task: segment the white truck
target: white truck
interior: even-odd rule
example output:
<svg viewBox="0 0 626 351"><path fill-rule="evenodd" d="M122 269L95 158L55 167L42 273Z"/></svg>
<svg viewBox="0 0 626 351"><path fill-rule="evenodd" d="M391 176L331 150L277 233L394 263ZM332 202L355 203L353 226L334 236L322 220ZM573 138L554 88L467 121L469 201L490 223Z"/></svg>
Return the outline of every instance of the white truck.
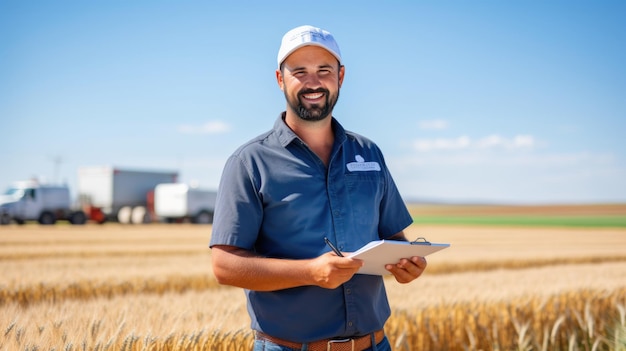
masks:
<svg viewBox="0 0 626 351"><path fill-rule="evenodd" d="M78 191L79 201L84 205L100 208L108 220L117 221L121 223L132 223L136 224L152 222L156 220L153 209L153 198L155 187L162 183L176 183L179 174L174 171L154 171L123 169L110 166L98 166L96 167L82 167L78 169Z"/></svg>
<svg viewBox="0 0 626 351"><path fill-rule="evenodd" d="M190 186L182 183L165 183L156 185L154 195L154 206L155 214L163 220L170 223L188 221L199 224L207 224L212 223L217 191L208 190Z"/></svg>
<svg viewBox="0 0 626 351"><path fill-rule="evenodd" d="M37 181L19 181L10 186L0 198L0 224L8 224L13 221L18 224L24 224L26 221L35 220L44 225L50 225L55 224L57 220L67 220L73 224L85 224L87 218L85 213L81 210L73 209L68 186L64 185L55 185L41 184Z"/></svg>

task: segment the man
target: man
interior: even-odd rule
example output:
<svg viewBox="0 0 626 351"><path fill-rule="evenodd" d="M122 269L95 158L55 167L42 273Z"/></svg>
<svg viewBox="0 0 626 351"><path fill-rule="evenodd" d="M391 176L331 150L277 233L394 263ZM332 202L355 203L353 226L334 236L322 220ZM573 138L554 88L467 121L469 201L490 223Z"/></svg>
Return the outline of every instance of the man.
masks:
<svg viewBox="0 0 626 351"><path fill-rule="evenodd" d="M351 252L376 239L406 240L403 230L412 220L385 164L382 153L372 141L344 129L332 115L345 74L338 45L328 31L309 26L302 26L287 32L283 38L278 57L277 81L286 98L287 108L276 121L273 129L241 146L227 161L219 187L211 241L213 271L219 283L244 288L255 335L255 350L391 350L382 328L390 313L382 277L357 273L363 261L341 256L331 251L323 238L328 237L340 251ZM410 257L386 266L398 282L407 283L419 277L427 265L423 257Z"/></svg>

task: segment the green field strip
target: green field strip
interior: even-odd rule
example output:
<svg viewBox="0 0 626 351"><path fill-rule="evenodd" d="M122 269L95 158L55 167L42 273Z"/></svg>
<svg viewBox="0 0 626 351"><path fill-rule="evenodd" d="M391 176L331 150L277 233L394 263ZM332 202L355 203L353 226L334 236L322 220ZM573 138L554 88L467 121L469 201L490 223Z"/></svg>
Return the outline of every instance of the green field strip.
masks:
<svg viewBox="0 0 626 351"><path fill-rule="evenodd" d="M500 226L521 226L544 227L570 227L593 228L626 228L626 216L417 216L413 215L414 224L445 225L477 225Z"/></svg>

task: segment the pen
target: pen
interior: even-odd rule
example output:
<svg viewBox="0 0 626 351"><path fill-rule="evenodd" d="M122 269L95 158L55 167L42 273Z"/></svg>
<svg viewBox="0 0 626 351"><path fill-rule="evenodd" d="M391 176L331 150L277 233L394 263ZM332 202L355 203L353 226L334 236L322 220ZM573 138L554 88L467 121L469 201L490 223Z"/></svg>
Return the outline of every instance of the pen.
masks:
<svg viewBox="0 0 626 351"><path fill-rule="evenodd" d="M340 257L344 257L342 253L337 249L327 237L324 237L324 240L327 245L332 249L335 254Z"/></svg>

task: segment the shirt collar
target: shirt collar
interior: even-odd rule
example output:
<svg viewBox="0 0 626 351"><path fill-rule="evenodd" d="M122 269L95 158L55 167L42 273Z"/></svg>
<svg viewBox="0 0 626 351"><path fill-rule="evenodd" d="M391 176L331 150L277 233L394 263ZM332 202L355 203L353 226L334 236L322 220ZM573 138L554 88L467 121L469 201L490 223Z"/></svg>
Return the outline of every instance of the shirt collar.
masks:
<svg viewBox="0 0 626 351"><path fill-rule="evenodd" d="M281 146L285 147L296 139L301 139L285 124L284 119L286 112L282 112L276 120L273 128L277 136ZM332 126L335 136L335 145L343 143L347 138L345 130L337 120L333 116L331 122Z"/></svg>

